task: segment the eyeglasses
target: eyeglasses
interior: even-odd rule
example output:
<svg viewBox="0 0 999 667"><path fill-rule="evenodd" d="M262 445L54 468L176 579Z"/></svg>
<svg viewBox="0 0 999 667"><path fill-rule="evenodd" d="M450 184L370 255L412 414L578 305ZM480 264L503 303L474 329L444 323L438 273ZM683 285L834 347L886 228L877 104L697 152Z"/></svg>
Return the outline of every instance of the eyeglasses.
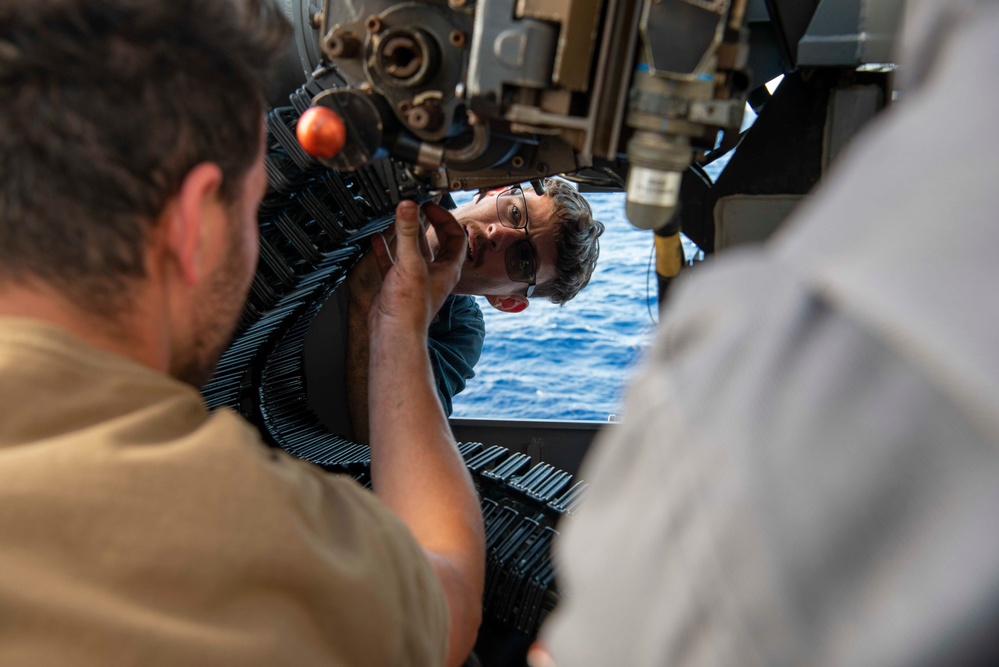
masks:
<svg viewBox="0 0 999 667"><path fill-rule="evenodd" d="M525 239L512 244L505 250L505 266L508 277L513 281L528 284L525 297L531 297L536 287L537 261L535 250L529 239L528 228L529 220L525 194L518 185L506 189L497 195L496 200L497 218L504 226L515 229L524 229Z"/></svg>

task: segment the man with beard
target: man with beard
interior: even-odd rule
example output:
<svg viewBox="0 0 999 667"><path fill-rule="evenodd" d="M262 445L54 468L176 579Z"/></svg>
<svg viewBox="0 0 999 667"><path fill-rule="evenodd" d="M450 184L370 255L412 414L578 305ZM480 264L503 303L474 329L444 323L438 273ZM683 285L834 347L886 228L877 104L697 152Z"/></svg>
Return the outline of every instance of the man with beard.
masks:
<svg viewBox="0 0 999 667"><path fill-rule="evenodd" d="M373 495L354 483L267 447L253 428L228 409L208 414L196 388L208 378L234 327L258 257L256 211L264 192L262 75L288 42L290 29L270 0L193 0L181 3L136 3L129 0L3 0L0 4L0 282L0 619L0 664L151 665L460 664L472 646L480 617L484 562L482 523L475 493L431 384L425 336L430 319L457 281L467 239L450 215L437 208L425 212L441 242L435 261L424 260L417 241L424 234L412 201L398 206L394 257L374 250L384 280L371 308L371 409L386 417L371 428Z"/></svg>

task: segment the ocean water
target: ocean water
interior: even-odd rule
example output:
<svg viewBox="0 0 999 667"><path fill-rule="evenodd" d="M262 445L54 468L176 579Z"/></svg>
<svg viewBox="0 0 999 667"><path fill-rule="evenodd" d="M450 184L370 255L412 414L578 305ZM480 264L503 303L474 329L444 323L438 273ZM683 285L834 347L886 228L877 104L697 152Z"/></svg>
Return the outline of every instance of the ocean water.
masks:
<svg viewBox="0 0 999 667"><path fill-rule="evenodd" d="M625 216L625 193L598 193L586 195L596 217L606 225L597 266L588 286L574 299L561 308L544 300L532 300L528 310L510 315L493 309L483 298L477 298L485 319L486 333L482 355L465 390L453 399L453 416L504 419L547 419L601 421L620 417L627 386L656 332L658 316L656 279L652 272L653 233L633 227ZM733 150L704 168L714 182L733 156ZM687 260L704 258L694 244L682 236ZM748 130L757 116L747 104L741 130ZM458 206L469 201L475 193L451 193ZM781 76L772 82L775 89Z"/></svg>
<svg viewBox="0 0 999 667"><path fill-rule="evenodd" d="M595 216L606 224L598 263L588 287L562 308L544 300L532 300L529 308L520 313L509 314L495 310L483 299L478 299L485 318L486 336L476 375L454 400L453 416L482 418L557 419L603 421L620 413L625 388L644 352L652 342L657 314L655 277L651 274L652 232L634 228L624 215L624 193L587 194ZM460 204L471 198L470 193L455 193L455 201Z"/></svg>

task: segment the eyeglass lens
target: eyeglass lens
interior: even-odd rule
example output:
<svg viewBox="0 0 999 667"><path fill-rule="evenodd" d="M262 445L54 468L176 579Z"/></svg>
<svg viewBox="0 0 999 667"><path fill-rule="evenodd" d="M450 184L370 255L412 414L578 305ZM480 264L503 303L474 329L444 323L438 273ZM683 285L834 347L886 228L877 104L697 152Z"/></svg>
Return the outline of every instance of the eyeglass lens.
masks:
<svg viewBox="0 0 999 667"><path fill-rule="evenodd" d="M536 262L534 249L530 242L525 239L512 244L505 250L505 259L506 271L510 279L516 282L533 283L536 278Z"/></svg>
<svg viewBox="0 0 999 667"><path fill-rule="evenodd" d="M498 218L503 225L510 227L519 229L527 226L528 220L525 195L520 187L512 187L501 193L496 198Z"/></svg>
<svg viewBox="0 0 999 667"><path fill-rule="evenodd" d="M508 227L525 230L525 238L510 245L505 252L505 267L509 278L516 282L526 283L531 287L535 283L537 270L535 249L527 237L527 226L529 221L525 195L520 187L514 186L501 193L497 197L497 214L501 224ZM534 291L530 287L528 292Z"/></svg>

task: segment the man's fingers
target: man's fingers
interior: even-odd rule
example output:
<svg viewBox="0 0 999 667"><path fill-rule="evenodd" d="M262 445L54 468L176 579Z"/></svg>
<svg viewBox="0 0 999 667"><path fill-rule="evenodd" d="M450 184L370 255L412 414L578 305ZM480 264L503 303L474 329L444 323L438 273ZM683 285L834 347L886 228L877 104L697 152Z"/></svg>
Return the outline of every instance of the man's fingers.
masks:
<svg viewBox="0 0 999 667"><path fill-rule="evenodd" d="M425 222L424 216L421 209L420 219L421 223L420 233L420 247L421 253L427 262L433 262L436 257L427 237L427 228Z"/></svg>
<svg viewBox="0 0 999 667"><path fill-rule="evenodd" d="M396 252L395 261L400 262L405 262L421 256L419 239L423 236L419 218L419 208L415 202L406 200L397 204L395 225L396 237Z"/></svg>
<svg viewBox="0 0 999 667"><path fill-rule="evenodd" d="M392 267L394 263L394 258L390 250L389 243L384 234L379 234L372 238L371 251L376 261L381 276L384 277Z"/></svg>
<svg viewBox="0 0 999 667"><path fill-rule="evenodd" d="M466 252L467 240L465 232L450 213L436 204L424 204L422 209L426 218L434 228L439 245L436 262L452 262L457 257L464 258Z"/></svg>

